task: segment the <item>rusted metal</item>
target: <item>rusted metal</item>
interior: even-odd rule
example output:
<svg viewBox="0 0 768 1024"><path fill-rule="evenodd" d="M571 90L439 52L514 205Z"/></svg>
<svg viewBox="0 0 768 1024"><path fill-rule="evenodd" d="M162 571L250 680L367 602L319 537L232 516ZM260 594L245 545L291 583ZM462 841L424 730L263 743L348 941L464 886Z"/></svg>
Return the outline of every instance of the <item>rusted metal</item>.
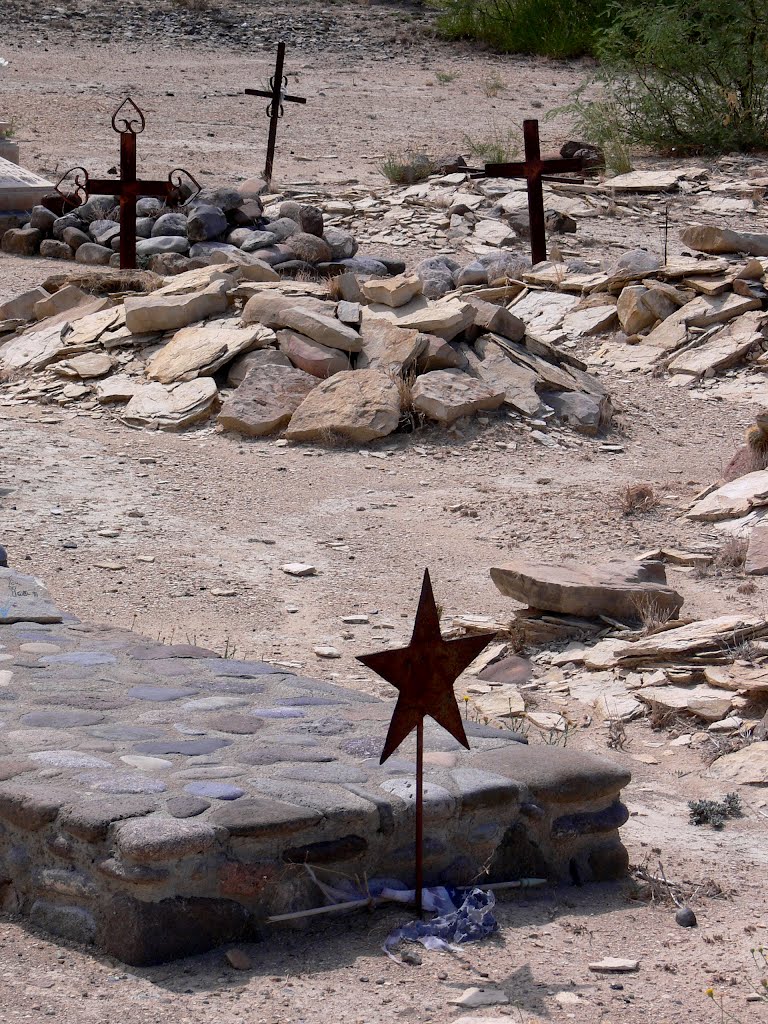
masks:
<svg viewBox="0 0 768 1024"><path fill-rule="evenodd" d="M307 103L306 98L290 95L285 92L288 84L287 78L284 74L285 50L285 42L279 42L274 75L270 78L268 90L261 90L246 88L244 94L266 97L270 100L266 110L270 123L264 174L264 178L267 183L271 182L273 171L278 121L284 114L284 102L291 102L303 105Z"/></svg>
<svg viewBox="0 0 768 1024"><path fill-rule="evenodd" d="M424 717L428 715L468 750L469 745L453 688L454 683L468 665L477 657L493 638L493 634L478 634L447 641L442 637L438 610L434 598L429 572L425 570L412 637L408 647L359 656L357 660L391 683L399 693L380 760L382 765L415 729L417 750L415 883L417 913L422 911L423 867L423 773Z"/></svg>
<svg viewBox="0 0 768 1024"><path fill-rule="evenodd" d="M416 781L415 804L415 903L416 913L421 916L423 909L423 858L424 844L423 840L424 826L423 767L424 739L424 719L422 715L418 721L416 729L417 733L416 746Z"/></svg>
<svg viewBox="0 0 768 1024"><path fill-rule="evenodd" d="M583 162L581 158L565 159L561 158L541 159L538 119L528 119L523 122L525 162L496 163L486 164L483 173L486 177L526 178L527 187L532 263L536 264L547 259L542 180L558 181L552 175L570 171L579 171L583 169Z"/></svg>
<svg viewBox="0 0 768 1024"><path fill-rule="evenodd" d="M68 209L75 209L92 195L115 195L119 197L120 211L120 269L136 269L136 204L139 197L154 197L162 199L169 206L183 205L198 194L201 187L192 174L182 168L174 168L169 174L167 180L142 180L137 178L136 136L144 131L146 123L144 114L131 98L127 96L112 116L112 127L120 136L120 178L91 178L83 167L77 167L65 172L55 187ZM185 186L184 177L191 185L186 185L187 194L182 201ZM69 191L64 190L65 183L69 183Z"/></svg>

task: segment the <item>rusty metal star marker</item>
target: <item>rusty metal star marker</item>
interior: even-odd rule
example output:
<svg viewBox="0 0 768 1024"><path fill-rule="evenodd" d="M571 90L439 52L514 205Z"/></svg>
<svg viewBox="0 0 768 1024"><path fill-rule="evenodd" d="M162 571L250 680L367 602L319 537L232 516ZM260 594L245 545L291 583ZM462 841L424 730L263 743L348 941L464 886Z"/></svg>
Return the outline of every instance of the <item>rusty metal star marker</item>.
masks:
<svg viewBox="0 0 768 1024"><path fill-rule="evenodd" d="M415 728L417 735L416 809L416 911L421 912L423 880L423 752L424 718L427 714L468 750L469 745L453 688L454 682L491 641L494 634L474 635L448 641L443 639L429 572L425 570L412 637L407 647L359 656L358 660L398 689L399 695L390 724L380 762L384 763Z"/></svg>

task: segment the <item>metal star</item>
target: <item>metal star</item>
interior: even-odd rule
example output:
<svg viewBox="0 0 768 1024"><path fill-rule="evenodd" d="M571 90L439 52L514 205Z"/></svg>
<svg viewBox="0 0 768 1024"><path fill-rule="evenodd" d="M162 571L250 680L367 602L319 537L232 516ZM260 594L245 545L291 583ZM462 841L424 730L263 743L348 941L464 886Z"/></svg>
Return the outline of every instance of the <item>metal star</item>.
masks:
<svg viewBox="0 0 768 1024"><path fill-rule="evenodd" d="M444 640L441 634L437 607L435 603L429 572L425 570L422 587L412 638L408 647L369 654L356 658L397 688L400 692L379 763L384 763L427 714L469 750L469 746L452 685L466 667L477 657L493 638L493 634L469 636L450 641Z"/></svg>

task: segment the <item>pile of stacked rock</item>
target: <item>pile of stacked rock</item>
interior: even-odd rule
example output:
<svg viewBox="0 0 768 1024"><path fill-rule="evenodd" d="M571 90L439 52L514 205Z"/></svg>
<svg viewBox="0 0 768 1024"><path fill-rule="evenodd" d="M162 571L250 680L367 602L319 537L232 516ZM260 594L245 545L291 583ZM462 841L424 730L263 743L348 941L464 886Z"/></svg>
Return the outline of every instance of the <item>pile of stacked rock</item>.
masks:
<svg viewBox="0 0 768 1024"><path fill-rule="evenodd" d="M62 275L0 307L0 372L5 402L77 402L94 411L108 406L129 424L174 430L208 418L217 410L219 427L253 436L283 431L289 440L367 442L427 419L447 428L461 418L501 408L528 421L537 438L550 422L563 421L582 433L596 434L612 414L610 400L599 380L585 372L585 363L507 309L507 302L523 293L520 282L483 288L468 285L438 300L430 300L418 275L377 276L347 267L328 280L284 280L265 262L250 263L239 251L212 251L214 264L165 278L144 271L130 275L86 268L70 276ZM101 297L94 298L93 281L102 277ZM575 317L593 316L591 308Z"/></svg>
<svg viewBox="0 0 768 1024"><path fill-rule="evenodd" d="M155 198L141 198L137 204L137 256L139 264L164 275L207 265L214 253L223 254L241 264L279 267L281 275L291 276L304 272L327 274L347 269L383 275L405 269L400 261L356 259L358 245L352 234L338 227L325 226L322 211L315 206L288 201L264 207L258 193L262 183L243 183L240 187L205 190L186 206L170 209ZM87 266L119 266L120 229L118 200L112 196L94 196L78 207L59 216L45 205L34 206L27 224L4 232L1 250L10 254L72 260Z"/></svg>

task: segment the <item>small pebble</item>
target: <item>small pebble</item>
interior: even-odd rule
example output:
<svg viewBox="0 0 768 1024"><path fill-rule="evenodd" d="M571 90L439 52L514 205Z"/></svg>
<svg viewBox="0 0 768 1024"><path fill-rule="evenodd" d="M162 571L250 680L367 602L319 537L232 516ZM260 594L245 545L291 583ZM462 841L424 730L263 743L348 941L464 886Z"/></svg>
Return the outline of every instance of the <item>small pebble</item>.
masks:
<svg viewBox="0 0 768 1024"><path fill-rule="evenodd" d="M289 563L281 566L281 570L285 573L289 575L300 577L312 576L317 574L317 568L311 564L301 563Z"/></svg>
<svg viewBox="0 0 768 1024"><path fill-rule="evenodd" d="M250 970L252 966L252 962L249 956L242 949L234 948L227 951L225 955L230 966L237 970L243 971Z"/></svg>
<svg viewBox="0 0 768 1024"><path fill-rule="evenodd" d="M695 914L689 907L682 907L676 912L675 917L676 923L680 926L686 928L697 927L697 919Z"/></svg>
<svg viewBox="0 0 768 1024"><path fill-rule="evenodd" d="M336 659L341 657L341 653L334 647L330 646L317 646L312 649L314 653L318 658L331 659Z"/></svg>

